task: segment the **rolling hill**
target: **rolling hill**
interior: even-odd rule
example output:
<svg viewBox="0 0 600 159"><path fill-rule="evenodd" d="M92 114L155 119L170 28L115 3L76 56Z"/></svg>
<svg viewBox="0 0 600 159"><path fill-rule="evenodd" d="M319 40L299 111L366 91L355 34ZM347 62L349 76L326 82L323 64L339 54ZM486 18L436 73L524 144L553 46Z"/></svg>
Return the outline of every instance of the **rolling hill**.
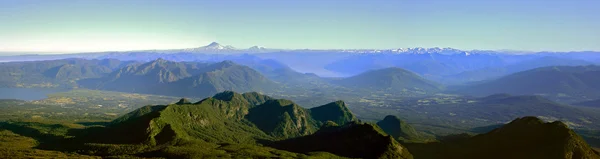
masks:
<svg viewBox="0 0 600 159"><path fill-rule="evenodd" d="M400 68L393 67L384 69L370 71L354 76L331 82L335 84L351 88L379 91L394 92L417 91L434 92L442 90L444 88L442 86L434 82L429 81L421 77L414 73Z"/></svg>
<svg viewBox="0 0 600 159"><path fill-rule="evenodd" d="M513 64L509 64L505 66L497 67L486 68L462 72L457 74L440 77L435 80L447 84L461 84L465 83L496 79L497 78L514 73L538 68L542 67L557 66L581 66L590 65L594 63L582 60L574 59L549 56L545 56L543 57L535 58L518 62Z"/></svg>
<svg viewBox="0 0 600 159"><path fill-rule="evenodd" d="M538 94L552 99L571 103L571 102L588 100L600 98L600 83L596 82L600 80L600 66L589 65L587 66L556 66L539 68L512 74L493 80L469 86L458 90L459 92L470 95L481 96L485 96L498 93L505 93L517 95L529 95Z"/></svg>

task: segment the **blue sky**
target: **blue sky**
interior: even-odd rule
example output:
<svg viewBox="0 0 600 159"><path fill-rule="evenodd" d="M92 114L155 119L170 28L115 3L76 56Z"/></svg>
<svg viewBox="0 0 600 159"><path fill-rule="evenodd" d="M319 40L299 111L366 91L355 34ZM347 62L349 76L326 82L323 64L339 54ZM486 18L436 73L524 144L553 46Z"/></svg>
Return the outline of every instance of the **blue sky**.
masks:
<svg viewBox="0 0 600 159"><path fill-rule="evenodd" d="M274 48L298 49L302 48L325 49L340 49L365 48L382 49L408 47L450 47L462 49L504 49L538 51L542 50L559 51L600 50L600 1L594 0L373 0L366 1L348 0L309 0L297 1L275 0L204 0L198 1L108 0L98 1L76 0L1 0L0 5L0 52L69 52L181 48L198 47L214 41L242 48L257 45Z"/></svg>

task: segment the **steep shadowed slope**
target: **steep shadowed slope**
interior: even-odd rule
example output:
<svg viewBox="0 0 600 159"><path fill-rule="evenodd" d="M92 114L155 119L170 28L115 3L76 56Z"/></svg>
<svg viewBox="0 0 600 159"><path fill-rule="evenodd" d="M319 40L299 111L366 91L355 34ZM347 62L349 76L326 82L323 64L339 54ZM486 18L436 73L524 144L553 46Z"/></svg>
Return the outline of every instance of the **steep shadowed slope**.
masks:
<svg viewBox="0 0 600 159"><path fill-rule="evenodd" d="M371 124L355 122L351 122L342 126L338 126L334 123L330 122L313 135L310 135L276 142L269 146L280 149L294 152L303 153L318 151L323 151L330 152L337 155L354 158L400 159L411 159L413 158L406 148L398 143L392 138L384 133L380 128L375 125Z"/></svg>
<svg viewBox="0 0 600 159"><path fill-rule="evenodd" d="M539 119L534 117L523 117L515 120L507 124L488 133L465 139L438 143L414 144L407 144L408 149L417 158L421 158L426 159L430 158L465 159L488 158L493 159L502 159L506 158L523 159L541 158L548 159L598 159L600 157L596 151L595 153L585 141L563 123L558 121L550 123L545 123Z"/></svg>
<svg viewBox="0 0 600 159"><path fill-rule="evenodd" d="M416 130L410 125L405 122L401 120L397 117L392 115L388 115L382 120L378 122L377 123L377 124L382 130L396 139L404 141L414 141L420 139L420 137Z"/></svg>
<svg viewBox="0 0 600 159"><path fill-rule="evenodd" d="M358 120L354 115L348 108L344 102L342 101L337 101L322 106L311 108L310 110L312 118L313 118L318 121L323 123L329 121L335 122L335 123L339 125L343 125L351 121L358 121Z"/></svg>
<svg viewBox="0 0 600 159"><path fill-rule="evenodd" d="M296 137L314 133L318 129L317 122L313 119L312 119L308 111L288 100L279 99L277 100L270 100L259 106L250 109L246 119L257 125L258 128L270 135L275 137L284 138Z"/></svg>

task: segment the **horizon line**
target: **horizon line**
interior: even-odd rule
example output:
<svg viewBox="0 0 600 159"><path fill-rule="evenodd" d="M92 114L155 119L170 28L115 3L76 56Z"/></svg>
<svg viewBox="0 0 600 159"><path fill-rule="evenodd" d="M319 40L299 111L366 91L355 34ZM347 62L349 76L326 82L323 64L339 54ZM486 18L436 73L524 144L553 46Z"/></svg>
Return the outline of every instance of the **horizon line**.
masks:
<svg viewBox="0 0 600 159"><path fill-rule="evenodd" d="M561 51L539 50L528 50L506 49L463 49L452 47L401 47L381 49L367 48L336 48L322 49L300 48L271 48L258 45L254 45L246 48L240 48L234 47L233 51L238 51L247 50L251 48L257 46L269 50L287 51L308 50L318 51L341 50L347 50L370 51L383 51L387 50L408 49L422 48L427 49L432 49L436 48L441 49L454 49L462 51L484 51L507 52L531 53L552 52L558 53L581 52L600 52L600 50L589 50L583 49L577 50ZM222 46L233 46L231 45L223 45L217 42L212 42L207 45L195 47L178 48L158 49L134 49L112 50L85 51L46 51L24 50L5 50L7 51L0 50L0 54L10 53L6 55L0 55L1 56L29 55L47 55L70 54L100 53L111 52L120 52L143 51L162 51L177 50L194 49L199 48L206 47L214 43L218 44Z"/></svg>

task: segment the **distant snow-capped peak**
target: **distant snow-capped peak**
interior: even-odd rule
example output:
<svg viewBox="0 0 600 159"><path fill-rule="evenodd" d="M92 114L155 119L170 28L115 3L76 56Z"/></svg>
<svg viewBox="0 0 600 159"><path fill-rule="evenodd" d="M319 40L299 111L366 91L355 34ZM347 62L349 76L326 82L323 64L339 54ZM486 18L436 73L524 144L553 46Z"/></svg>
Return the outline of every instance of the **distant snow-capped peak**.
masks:
<svg viewBox="0 0 600 159"><path fill-rule="evenodd" d="M465 51L452 48L441 48L437 47L431 48L416 47L414 48L401 48L397 49L379 50L344 50L345 52L366 53L384 53L405 54L445 54L449 55L454 54L463 54L468 53Z"/></svg>
<svg viewBox="0 0 600 159"><path fill-rule="evenodd" d="M235 47L228 45L222 45L216 42L213 42L209 44L209 45L201 47L200 48L208 50L235 50Z"/></svg>
<svg viewBox="0 0 600 159"><path fill-rule="evenodd" d="M200 47L194 48L184 49L184 51L195 52L226 52L238 50L234 47L229 45L222 45L216 42L213 42L208 45Z"/></svg>
<svg viewBox="0 0 600 159"><path fill-rule="evenodd" d="M266 50L266 48L264 47L257 46L253 46L247 49L250 50Z"/></svg>

